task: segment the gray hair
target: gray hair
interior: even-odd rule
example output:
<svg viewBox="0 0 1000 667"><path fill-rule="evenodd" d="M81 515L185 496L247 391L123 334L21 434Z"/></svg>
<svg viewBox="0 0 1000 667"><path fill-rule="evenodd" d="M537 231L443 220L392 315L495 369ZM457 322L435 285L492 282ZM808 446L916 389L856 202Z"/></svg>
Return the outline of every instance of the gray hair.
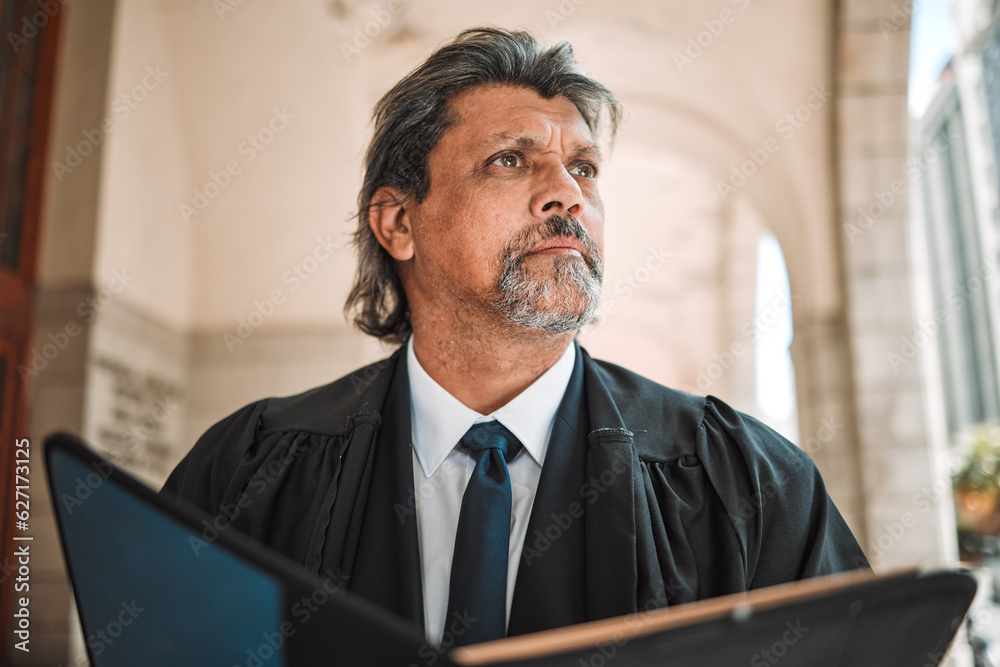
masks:
<svg viewBox="0 0 1000 667"><path fill-rule="evenodd" d="M443 133L456 122L447 105L458 93L475 86L506 85L531 89L547 100L561 95L573 102L593 135L598 135L603 112L606 108L611 139L615 135L621 116L621 104L607 88L582 72L567 41L545 48L528 32L482 27L462 31L454 41L440 48L387 92L376 105L373 112L374 133L365 156L365 175L358 199L358 226L352 237L358 252L358 263L353 284L344 308L347 317L355 310L354 322L363 332L388 342L404 343L412 331L408 302L393 258L379 243L367 222L372 206L396 204L412 196L419 202L424 201L429 189L428 157ZM385 185L401 191L401 200L372 204L374 193Z"/></svg>

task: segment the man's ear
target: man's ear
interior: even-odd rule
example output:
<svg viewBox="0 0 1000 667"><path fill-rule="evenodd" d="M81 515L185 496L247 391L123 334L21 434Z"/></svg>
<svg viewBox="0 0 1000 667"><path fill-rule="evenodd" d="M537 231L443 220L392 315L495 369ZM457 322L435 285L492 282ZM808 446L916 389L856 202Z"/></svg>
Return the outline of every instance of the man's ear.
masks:
<svg viewBox="0 0 1000 667"><path fill-rule="evenodd" d="M410 222L409 205L414 199L395 188L384 186L377 189L372 198L368 216L368 223L378 241L396 261L405 261L411 259L414 254L413 236Z"/></svg>

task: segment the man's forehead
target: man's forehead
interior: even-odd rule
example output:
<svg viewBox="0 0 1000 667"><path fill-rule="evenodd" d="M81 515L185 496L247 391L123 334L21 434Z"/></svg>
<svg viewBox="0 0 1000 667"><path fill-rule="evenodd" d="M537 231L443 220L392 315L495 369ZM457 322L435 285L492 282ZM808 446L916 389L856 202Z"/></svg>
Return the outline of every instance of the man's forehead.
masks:
<svg viewBox="0 0 1000 667"><path fill-rule="evenodd" d="M546 142L554 128L558 128L562 141L575 151L597 152L597 149L588 126L574 103L566 97L543 98L532 89L509 86L478 86L460 93L448 103L455 121L450 130L455 130L467 141L481 145L509 145L527 150L537 148Z"/></svg>

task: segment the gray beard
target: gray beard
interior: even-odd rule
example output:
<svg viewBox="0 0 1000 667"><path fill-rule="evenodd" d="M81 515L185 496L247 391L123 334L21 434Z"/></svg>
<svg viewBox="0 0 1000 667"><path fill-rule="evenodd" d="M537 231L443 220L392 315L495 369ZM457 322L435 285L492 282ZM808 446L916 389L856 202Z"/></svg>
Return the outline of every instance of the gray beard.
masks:
<svg viewBox="0 0 1000 667"><path fill-rule="evenodd" d="M577 331L591 322L596 315L600 302L602 287L603 263L598 250L589 237L581 239L587 250L586 259L572 255L553 255L555 274L552 278L535 276L525 265L526 253L508 249L502 256L502 270L497 285L500 297L495 302L497 310L511 322L555 334ZM529 246L525 240L520 246ZM553 235L548 233L543 239Z"/></svg>

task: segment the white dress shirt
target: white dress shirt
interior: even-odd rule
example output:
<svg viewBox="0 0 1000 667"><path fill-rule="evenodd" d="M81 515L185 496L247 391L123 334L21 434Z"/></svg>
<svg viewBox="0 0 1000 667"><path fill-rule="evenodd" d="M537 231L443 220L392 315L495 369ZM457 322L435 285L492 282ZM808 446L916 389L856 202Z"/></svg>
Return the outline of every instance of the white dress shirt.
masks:
<svg viewBox="0 0 1000 667"><path fill-rule="evenodd" d="M575 346L571 343L559 360L530 386L504 406L486 417L464 405L429 376L416 358L411 335L407 353L407 367L410 387L415 505L422 570L426 635L430 642L440 645L445 627L452 560L462 499L476 462L456 445L473 424L497 419L519 439L525 449L508 465L512 491L512 513L506 606L508 621L519 562L531 509L558 408L567 387L575 362Z"/></svg>

